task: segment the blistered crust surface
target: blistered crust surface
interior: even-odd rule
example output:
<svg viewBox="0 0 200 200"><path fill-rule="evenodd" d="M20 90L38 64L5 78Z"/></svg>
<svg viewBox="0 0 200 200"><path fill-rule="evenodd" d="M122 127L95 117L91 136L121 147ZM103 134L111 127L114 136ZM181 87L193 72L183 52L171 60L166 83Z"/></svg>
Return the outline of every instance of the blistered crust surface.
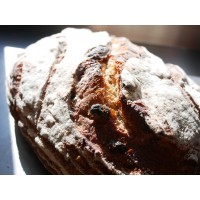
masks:
<svg viewBox="0 0 200 200"><path fill-rule="evenodd" d="M69 28L64 30L60 33L43 39L28 47L16 63L10 77L9 85L10 93L9 97L11 113L20 123L23 130L23 134L35 149L41 149L39 156L41 160L48 160L46 166L52 173L63 174L144 174L148 173L163 174L192 174L199 173L200 131L200 88L177 66L164 63L161 59L149 52L146 48L135 45L125 38L110 37L106 32L94 33L86 29L77 30ZM59 159L56 165L56 158Z"/></svg>
<svg viewBox="0 0 200 200"><path fill-rule="evenodd" d="M191 85L188 84L186 75L182 74L181 80L178 82L176 77L173 77L173 73L175 74L171 68L175 68L176 73L184 73L180 71L175 66L169 65L165 65L161 59L148 52L145 48L144 51L145 55L142 59L131 58L127 61L122 71L122 76L124 73L128 74L128 73L132 75L132 79L135 79L134 83L132 83L133 87L136 87L135 93L127 99L134 99L134 95L140 92L141 94L141 100L148 109L148 115L150 115L145 118L148 124L156 133L163 132L168 135L171 135L177 139L177 142L189 144L191 139L195 137L196 134L199 134L200 130L199 112L194 109L194 106L188 98L185 92L188 92L194 100L195 102L199 102L199 91L194 92L194 88L193 84L190 79ZM129 77L127 74L127 81ZM130 96L131 92L128 93ZM140 89L136 89L140 87Z"/></svg>

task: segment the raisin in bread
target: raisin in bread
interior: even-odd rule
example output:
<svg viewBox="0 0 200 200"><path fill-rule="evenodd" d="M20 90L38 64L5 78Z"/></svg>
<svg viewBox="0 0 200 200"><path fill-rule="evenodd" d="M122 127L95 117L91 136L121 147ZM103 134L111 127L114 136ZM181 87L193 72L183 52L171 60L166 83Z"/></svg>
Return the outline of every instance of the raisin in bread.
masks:
<svg viewBox="0 0 200 200"><path fill-rule="evenodd" d="M135 45L125 38L110 36L105 32L92 32L86 29L78 29L68 28L59 33L41 40L27 47L14 66L8 82L10 111L17 122L22 134L30 144L40 160L49 171L54 174L199 174L200 138L200 87L189 78L180 67L170 64L166 64L158 57L149 52L146 48Z"/></svg>

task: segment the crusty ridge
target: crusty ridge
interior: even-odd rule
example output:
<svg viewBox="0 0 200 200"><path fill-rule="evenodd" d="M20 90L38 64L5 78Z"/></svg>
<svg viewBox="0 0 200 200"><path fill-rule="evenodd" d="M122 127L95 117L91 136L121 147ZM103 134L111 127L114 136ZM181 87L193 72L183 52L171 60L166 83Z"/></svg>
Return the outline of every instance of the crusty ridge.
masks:
<svg viewBox="0 0 200 200"><path fill-rule="evenodd" d="M27 140L32 145L34 150L39 157L42 161L44 165L48 168L50 172L57 174L81 174L74 167L70 161L65 160L59 153L55 151L53 145L43 138L40 137L37 129L36 128L36 124L41 111L42 105L46 90L50 82L53 73L55 73L55 65L59 63L62 59L66 50L66 40L64 36L58 34L56 35L42 40L35 44L36 47L30 46L26 52L21 56L19 60L14 67L11 76L10 88L10 94L11 112L19 122L21 131L22 131L23 135ZM23 105L24 98L25 93L20 91L19 87L23 88L23 82L25 82L22 78L23 69L27 75L23 76L28 77L32 75L29 68L36 68L38 63L35 63L35 58L34 58L37 53L33 51L35 48L39 50L41 46L46 44L46 39L50 44L51 48L49 49L49 45L43 50L40 53L45 56L53 54L52 57L51 62L47 62L45 67L45 63L38 58L38 62L42 62L41 66L44 70L36 73L42 73L46 76L43 76L43 82L40 87L42 89L38 91L36 96L38 99L32 103L27 102ZM55 162L56 158L61 164L57 166ZM65 166L65 169L60 169L60 165ZM30 84L29 88L26 89L30 89L34 86ZM48 159L51 154L52 159ZM30 62L32 58L34 61ZM41 141L38 143L35 141ZM51 51L48 53L46 52ZM36 64L36 66L33 65Z"/></svg>
<svg viewBox="0 0 200 200"><path fill-rule="evenodd" d="M46 40L52 43L44 52L45 56L38 60L36 50L40 45L34 45L20 58L13 71L10 85L11 97L11 111L16 119L20 121L22 127L30 127L31 135L23 129L23 135L29 139L30 143L39 145L32 145L43 152L38 154L44 162L49 160L46 165L52 173L61 174L143 174L147 173L164 174L194 174L199 173L199 107L200 96L198 92L199 88L182 74L180 80L187 80L180 83L177 77L178 69L167 66L158 58L150 53L144 48L133 44L125 38L110 37L105 33L93 33L88 30L82 30L66 29L61 33ZM62 159L58 159L60 168L56 166L55 160L50 155L44 156L45 150L41 143L48 143L46 149ZM35 77L37 81L28 80L29 75ZM58 58L59 54L63 58ZM48 57L53 58L48 61Z"/></svg>
<svg viewBox="0 0 200 200"><path fill-rule="evenodd" d="M65 58L60 64L56 66L57 69L51 79L51 84L48 86L46 94L47 94L44 99L44 103L43 108L41 112L40 118L40 122L38 124L38 128L42 136L48 138L53 144L57 144L57 148L59 149L60 153L64 156L66 152L69 154L69 158L73 160L75 167L78 168L81 173L100 173L105 173L105 169L102 168L101 171L98 170L95 172L96 168L92 167L97 161L94 162L88 166L86 161L83 161L87 158L93 158L94 153L87 145L87 149L81 149L81 143L84 143L84 137L75 130L74 124L69 117L68 104L67 106L66 97L70 90L71 84L71 80L73 81L71 69L72 69L74 64L74 70L78 59L81 59L77 55L77 59L74 59L68 58L68 55L72 54L73 50L70 47L69 43ZM84 53L88 50L88 42L85 47L83 46L78 49ZM80 169L81 163L79 162L85 163L85 169ZM88 36L92 40L93 33L88 32ZM74 154L75 151L78 151L77 157L73 157L72 153ZM75 37L73 45L77 44L76 38L73 33L73 37ZM77 37L83 37L80 32ZM70 38L70 31L67 33ZM57 123L61 123L58 128ZM73 151L69 151L72 147ZM84 29L83 34L86 33ZM57 86L59 80L59 87ZM82 48L86 50L83 51ZM78 52L73 52L78 54ZM96 37L96 35L93 36Z"/></svg>

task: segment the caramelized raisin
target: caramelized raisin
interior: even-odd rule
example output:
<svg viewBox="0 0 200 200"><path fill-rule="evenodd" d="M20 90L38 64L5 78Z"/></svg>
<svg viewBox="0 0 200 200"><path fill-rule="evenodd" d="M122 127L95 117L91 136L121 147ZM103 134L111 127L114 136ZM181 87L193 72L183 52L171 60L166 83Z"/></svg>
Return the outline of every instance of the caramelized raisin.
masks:
<svg viewBox="0 0 200 200"><path fill-rule="evenodd" d="M104 117L108 118L110 114L110 111L108 107L104 105L100 104L95 104L91 106L90 113L94 116Z"/></svg>
<svg viewBox="0 0 200 200"><path fill-rule="evenodd" d="M99 46L93 48L87 51L86 56L89 58L91 58L96 60L106 58L108 53L109 53L109 49L108 47L103 45L99 45Z"/></svg>

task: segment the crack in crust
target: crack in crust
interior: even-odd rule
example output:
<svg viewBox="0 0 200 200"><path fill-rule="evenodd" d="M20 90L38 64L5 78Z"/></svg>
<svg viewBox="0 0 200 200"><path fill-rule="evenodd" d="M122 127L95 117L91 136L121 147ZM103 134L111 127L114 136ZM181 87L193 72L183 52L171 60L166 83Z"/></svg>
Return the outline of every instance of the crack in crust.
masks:
<svg viewBox="0 0 200 200"><path fill-rule="evenodd" d="M80 64L75 73L74 78L74 84L68 102L70 106L72 120L76 123L76 127L90 142L95 143L105 157L108 162L113 163L116 169L120 169L124 174L151 173L162 174L167 171L169 174L180 173L180 168L186 160L182 159L184 152L179 150L176 144L173 143L170 135L163 137L161 134L156 136L144 119L149 115L148 109L140 99L137 99L132 101L127 99L122 92L122 81L120 75L124 66L124 65L129 58L134 56L139 57L143 55L138 49L131 48L127 48L128 41L124 40L118 40L114 38L111 44L110 50L108 55L102 59L98 54L98 46L95 50L94 57L90 54L90 58ZM110 145L114 140L117 145L111 145L116 148L116 152ZM191 167L187 167L181 172L185 173ZM120 51L116 52L120 44L121 46ZM162 157L167 158L168 156L168 160L162 160ZM138 55L134 52L136 51L141 53ZM154 164L159 162L159 166ZM119 150L123 147L123 151ZM175 156L173 152L177 152ZM179 163L175 162L179 159ZM163 148L163 151L158 150ZM93 52L92 50L88 52Z"/></svg>
<svg viewBox="0 0 200 200"><path fill-rule="evenodd" d="M93 59L87 60L80 64L75 73L74 80L74 85L69 96L69 102L71 113L71 117L76 124L78 130L90 141L97 144L97 145L106 157L109 162L114 162L116 166L112 167L121 168L123 173L137 173L139 169L136 166L135 162L130 161L129 155L123 154L118 151L110 150L110 145L114 139L116 143L120 143L126 138L128 138L128 128L124 118L124 112L122 111L121 90L121 83L120 74L124 63L128 57L124 58L122 54L116 56L112 55L113 47L106 59ZM119 152L118 159L116 159L116 155L111 152ZM94 114L94 107L96 113L97 107L99 108L98 115ZM124 62L119 62L119 56L121 56ZM97 55L97 51L95 51L95 58L99 58ZM108 111L105 112L101 111L104 109ZM135 170L130 171L130 167ZM123 50L127 52L127 49ZM109 115L105 114L109 112ZM118 146L115 146L117 150ZM102 106L102 108L98 107Z"/></svg>
<svg viewBox="0 0 200 200"><path fill-rule="evenodd" d="M63 39L62 37L62 39L58 37L59 41L60 40L59 44L58 51L56 58L49 71L48 77L45 83L42 88L42 91L39 98L38 103L37 101L38 112L36 116L36 127L37 125L37 124L40 119L39 119L43 104L43 100L44 100L46 94L47 88L51 81L51 79L55 73L57 69L56 70L56 65L60 63L63 59L66 51L67 49L67 45L65 36Z"/></svg>

